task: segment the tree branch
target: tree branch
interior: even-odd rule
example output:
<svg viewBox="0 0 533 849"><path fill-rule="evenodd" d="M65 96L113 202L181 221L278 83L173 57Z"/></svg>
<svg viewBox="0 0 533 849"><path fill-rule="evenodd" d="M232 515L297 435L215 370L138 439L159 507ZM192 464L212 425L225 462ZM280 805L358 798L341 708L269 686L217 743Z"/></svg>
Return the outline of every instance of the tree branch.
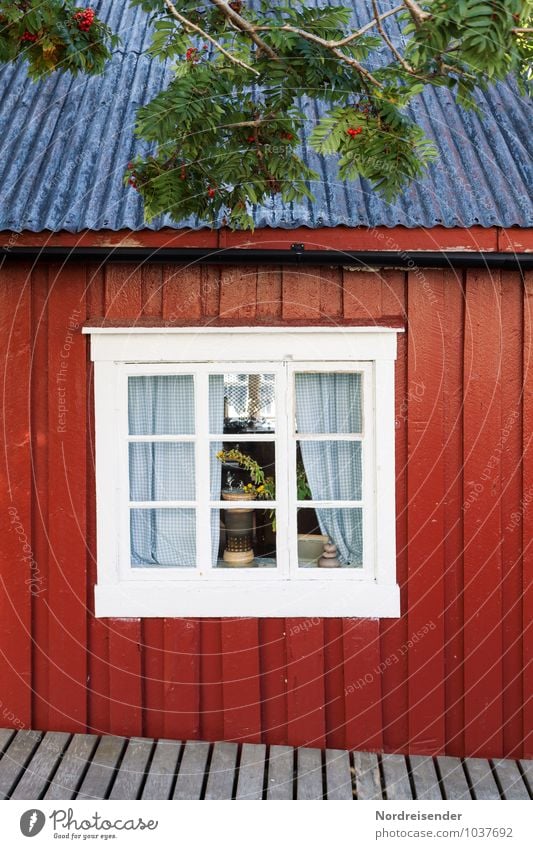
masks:
<svg viewBox="0 0 533 849"><path fill-rule="evenodd" d="M358 38L376 26L378 21L380 22L392 15L396 14L404 9L403 3L386 12L381 14L376 18L345 38L335 42L330 42L331 46L336 47L341 47Z"/></svg>
<svg viewBox="0 0 533 849"><path fill-rule="evenodd" d="M279 58L269 45L264 42L256 33L256 29L246 19L236 12L223 0L211 0L211 3L216 6L229 21L239 30L247 34L260 50L264 52L269 58L275 61L279 61Z"/></svg>
<svg viewBox="0 0 533 849"><path fill-rule="evenodd" d="M403 0L403 4L409 11L417 24L423 23L424 22L432 17L431 14L423 10L415 0Z"/></svg>
<svg viewBox="0 0 533 849"><path fill-rule="evenodd" d="M291 32L310 42L318 44L331 52L338 59L354 68L360 75L364 77L376 87L382 88L381 83L366 69L356 60L346 55L334 46L336 42L331 42L307 31L291 25L287 24L278 27L262 26L255 28L259 31L268 31L274 29L280 31Z"/></svg>
<svg viewBox="0 0 533 849"><path fill-rule="evenodd" d="M403 57L394 45L387 35L382 25L381 18L379 14L379 10L377 4L377 0L372 0L372 4L376 26L381 37L392 53L406 71L411 74L416 75L415 71Z"/></svg>
<svg viewBox="0 0 533 849"><path fill-rule="evenodd" d="M164 0L165 5L169 12L178 22L182 24L185 29L195 32L211 43L215 48L225 56L233 63L241 67L259 77L259 73L248 64L234 56L227 50L215 39L205 31L180 13L176 8L171 0Z"/></svg>

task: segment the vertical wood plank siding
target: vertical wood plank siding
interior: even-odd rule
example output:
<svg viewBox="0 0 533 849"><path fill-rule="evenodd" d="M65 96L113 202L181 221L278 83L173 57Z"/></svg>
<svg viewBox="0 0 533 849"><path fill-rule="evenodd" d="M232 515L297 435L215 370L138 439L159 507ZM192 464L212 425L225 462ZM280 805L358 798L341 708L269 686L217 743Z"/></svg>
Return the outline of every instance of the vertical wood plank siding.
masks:
<svg viewBox="0 0 533 849"><path fill-rule="evenodd" d="M0 592L0 713L3 726L188 739L202 739L472 756L533 756L531 697L532 693L533 457L533 281L507 272L387 271L379 273L319 268L237 268L110 265L106 267L6 264L0 269L0 350L3 433L1 505L2 549ZM95 620L91 612L96 569L93 380L86 339L78 331L83 322L104 316L115 321L204 325L222 323L270 324L405 323L408 332L400 337L396 374L397 558L403 614L398 620L346 619L207 619ZM268 346L257 333L258 346L268 360Z"/></svg>

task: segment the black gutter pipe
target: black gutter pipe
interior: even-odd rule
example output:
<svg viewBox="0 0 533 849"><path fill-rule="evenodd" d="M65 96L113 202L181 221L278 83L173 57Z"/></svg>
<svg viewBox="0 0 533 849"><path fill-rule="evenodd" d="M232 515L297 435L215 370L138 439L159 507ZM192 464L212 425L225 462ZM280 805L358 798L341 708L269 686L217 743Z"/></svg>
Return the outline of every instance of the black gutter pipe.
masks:
<svg viewBox="0 0 533 849"><path fill-rule="evenodd" d="M101 262L209 264L301 265L345 266L387 268L480 268L514 270L533 270L533 253L464 251L374 251L306 250L302 244L285 249L232 248L228 249L135 247L92 247L44 246L0 247L0 258L31 261L42 260L65 262Z"/></svg>

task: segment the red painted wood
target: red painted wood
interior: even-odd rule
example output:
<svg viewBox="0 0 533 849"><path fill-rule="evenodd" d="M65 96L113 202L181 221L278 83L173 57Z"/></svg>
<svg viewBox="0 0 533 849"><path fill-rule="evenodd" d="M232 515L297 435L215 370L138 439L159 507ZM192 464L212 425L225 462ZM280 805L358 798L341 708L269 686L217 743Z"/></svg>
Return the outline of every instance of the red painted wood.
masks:
<svg viewBox="0 0 533 849"><path fill-rule="evenodd" d="M212 266L207 265L202 267L202 305L204 318L217 317L220 311L220 267Z"/></svg>
<svg viewBox="0 0 533 849"><path fill-rule="evenodd" d="M162 704L164 716L164 736L173 739L197 739L200 735L200 667L199 663L200 641L200 630L197 620L164 619L163 683Z"/></svg>
<svg viewBox="0 0 533 849"><path fill-rule="evenodd" d="M383 619L379 621L382 658L397 658L396 662L383 669L382 678L383 745L387 751L403 751L407 749L408 731L408 673L406 648L408 640L407 613L407 468L407 427L406 402L408 392L407 383L407 333L398 336L398 356L396 368L396 507L397 579L400 587L402 615L396 619ZM404 281L400 280L395 283L395 293L398 300L406 305Z"/></svg>
<svg viewBox="0 0 533 849"><path fill-rule="evenodd" d="M102 734L109 726L109 710L110 706L109 693L109 625L108 620L94 618L94 589L97 579L96 533L95 472L94 395L94 373L87 348L88 394L86 406L88 428L87 435L88 448L87 475L87 587L88 622L87 636L88 646L88 731ZM104 270L98 266L87 266L87 313L89 317L105 315L104 293Z"/></svg>
<svg viewBox="0 0 533 849"><path fill-rule="evenodd" d="M463 584L463 360L464 334L464 300L462 287L452 271L447 271L445 277L444 291L446 326L443 338L445 368L443 378L444 406L444 429L446 436L445 465L445 529L444 546L445 568L445 648L446 754L461 756L464 752L464 693Z"/></svg>
<svg viewBox="0 0 533 849"><path fill-rule="evenodd" d="M523 383L522 363L523 349L523 333L521 281L518 274L502 274L502 324L506 331L502 335L502 433L503 447L501 460L502 486L501 514L502 518L502 561L503 573L502 592L503 614L503 655L502 660L503 682L503 748L505 756L515 758L520 757L523 735L521 710L522 702L522 615L520 599L522 584L522 543L520 531L520 521L515 528L512 516L520 513L522 494L522 404L521 394Z"/></svg>
<svg viewBox="0 0 533 849"><path fill-rule="evenodd" d="M344 656L343 671L344 677L343 688L345 707L345 738L344 747L361 751L381 751L384 745L383 730L383 717L382 684L384 672L394 666L398 661L394 656L384 657L380 651L380 632L378 620L362 619L343 619L343 652Z"/></svg>
<svg viewBox="0 0 533 849"><path fill-rule="evenodd" d="M165 671L164 666L165 660L164 619L146 619L142 621L141 635L142 671L144 688L143 689L143 725L144 733L149 737L165 737Z"/></svg>
<svg viewBox="0 0 533 849"><path fill-rule="evenodd" d="M405 751L421 751L427 723L439 731L448 754L533 754L533 741L520 742L532 726L532 713L521 702L532 695L531 584L531 489L533 478L530 438L533 423L529 383L521 394L520 286L516 275L502 273L503 297L493 289L494 276L469 274L465 312L460 279L451 270L443 275L444 324L437 327L434 312L416 300L425 293L421 279L409 284L410 348L402 334L396 367L398 576L401 584L403 616L397 620L320 620L304 629L302 620L247 620L234 654L238 624L226 621L148 620L99 620L81 615L67 627L71 634L79 631L82 649L71 651L63 623L70 623L63 594L81 590L92 610L95 575L94 433L91 367L84 356L76 360L76 383L88 391L81 391L81 419L87 410L87 427L66 446L68 458L78 450L87 468L74 496L86 504L86 541L67 589L52 559L72 532L72 518L47 481L49 465L60 480L57 436L49 431L51 373L43 383L74 294L88 278L87 315L119 323L161 322L194 291L192 323L219 322L220 308L230 315L226 323L399 323L406 317L405 273L391 270L372 276L348 272L350 296L335 288L336 269L287 270L202 268L197 278L165 277L162 266L77 269L73 264L57 283L48 302L48 270L44 264L32 273L31 320L34 354L31 366L32 463L33 491L30 524L35 557L46 578L47 592L33 600L33 726L56 727L67 711L76 714L74 728L80 728L81 688L91 730L161 736L248 739ZM431 481L437 508L424 510L417 498L426 485L422 468L411 462L407 486L407 413L421 412L414 400L406 407L411 379L421 373L436 376L435 357L440 364L439 392L432 382L435 403L409 422L410 450L439 470ZM407 644L417 618L435 608L440 597L445 627L430 663L429 643L411 651L411 669L407 669ZM523 403L523 427L511 428L492 472L483 479L485 503L462 509L475 475L483 476L487 461L504 432L508 415ZM20 374L28 373L29 348L21 344L16 369L10 366L5 390L9 409L25 408L29 391L20 387ZM533 283L528 279L524 313L523 380L531 382ZM423 708L430 696L421 683L424 668L437 691L445 693L444 723ZM18 299L19 290L0 276L0 298ZM443 567L439 592L427 574L439 575L435 558L428 557L432 544ZM74 695L67 704L55 681L64 675ZM360 318L338 313L347 301L359 303ZM24 664L30 645L8 637ZM86 667L88 689L72 659L75 654ZM23 457L27 447L18 430L12 443ZM1 683L22 694L18 677ZM25 320L16 312L16 327L21 329L31 310L25 305ZM465 618L463 614L463 542L465 547ZM433 535L426 526L437 516L440 530ZM522 544L526 550L522 561L513 566ZM49 613L46 595L50 591L55 601ZM348 686L366 676L365 686ZM508 530L518 512L518 526ZM224 275L222 299L218 280Z"/></svg>
<svg viewBox="0 0 533 849"><path fill-rule="evenodd" d="M43 265L35 268L32 274L32 302L31 306L32 326L31 371L32 493L32 535L34 555L39 571L40 584L32 599L32 721L35 728L49 728L48 665L48 594L49 590L48 571L49 547L47 530L49 490L48 479L48 384L43 375L48 358L48 267Z"/></svg>
<svg viewBox="0 0 533 849"><path fill-rule="evenodd" d="M404 321L406 317L406 308L405 289L407 274L402 271L394 271L382 269L380 272L381 284L381 305L380 312L383 319L393 319L393 326L397 325L399 320Z"/></svg>
<svg viewBox="0 0 533 849"><path fill-rule="evenodd" d="M257 294L256 317L258 321L278 320L281 318L282 300L282 271L280 267L272 266L270 267L262 266L257 269Z"/></svg>
<svg viewBox="0 0 533 849"><path fill-rule="evenodd" d="M201 267L197 266L188 267L182 266L172 266L164 265L163 270L163 314L166 320L179 324L184 321L191 321L198 320L202 313Z"/></svg>
<svg viewBox="0 0 533 849"><path fill-rule="evenodd" d="M349 319L362 319L371 324L381 315L381 305L382 291L380 275L378 271L360 271L344 269L343 273L344 301L344 318Z"/></svg>
<svg viewBox="0 0 533 849"><path fill-rule="evenodd" d="M289 249L293 243L303 243L307 249L370 250L490 250L533 250L533 228L485 228L478 226L469 228L412 228L398 227L354 228L342 227L310 229L306 227L289 230L257 229L254 234L222 230L218 231L163 228L159 231L86 231L82 233L59 232L55 233L17 233L17 246L85 246L162 247L258 247L274 249ZM1 231L0 236L1 243L10 243L11 231Z"/></svg>
<svg viewBox="0 0 533 849"><path fill-rule="evenodd" d="M502 600L501 587L502 573L501 530L501 422L502 418L501 389L502 343L500 275L468 272L466 286L464 389L464 508L465 648L465 745L468 752L484 758L502 750Z"/></svg>
<svg viewBox="0 0 533 849"><path fill-rule="evenodd" d="M324 660L324 624L322 618L296 619L290 618L286 620L288 708L288 744L294 746L324 747L326 730L325 719Z"/></svg>
<svg viewBox="0 0 533 849"><path fill-rule="evenodd" d="M48 628L49 726L55 730L85 731L87 723L86 685L87 673L86 640L86 452L85 398L86 342L80 331L86 316L85 298L86 280L81 267L73 270L52 265L49 278L48 331L48 484L50 495L48 507L49 587L47 596L48 612Z"/></svg>
<svg viewBox="0 0 533 849"><path fill-rule="evenodd" d="M261 678L260 677L262 725L264 742L272 745L285 743L287 739L287 720L286 635L286 624L284 619L259 619Z"/></svg>
<svg viewBox="0 0 533 849"><path fill-rule="evenodd" d="M335 319L342 318L343 314L343 276L342 269L336 268L320 268L320 312L324 319Z"/></svg>
<svg viewBox="0 0 533 849"><path fill-rule="evenodd" d="M525 757L533 758L533 273L529 272L524 277L524 329L523 390L523 483L521 507L523 556L523 585L522 608L523 634L523 733L524 737L523 752Z"/></svg>
<svg viewBox="0 0 533 849"><path fill-rule="evenodd" d="M138 736L143 733L142 718L142 691L140 629L139 619L123 619L121 620L111 620L109 625L110 705L109 733L126 736Z"/></svg>
<svg viewBox="0 0 533 849"><path fill-rule="evenodd" d="M141 273L142 277L142 311L144 316L154 316L160 318L162 311L163 289L163 269L160 265L147 264L142 267Z"/></svg>
<svg viewBox="0 0 533 849"><path fill-rule="evenodd" d="M282 299L282 315L284 320L308 320L317 321L321 319L320 304L320 269L312 267L308 267L297 271L287 268L283 268Z"/></svg>
<svg viewBox="0 0 533 849"><path fill-rule="evenodd" d="M226 320L254 321L256 310L257 288L257 268L244 266L240 268L222 268L220 272L220 316Z"/></svg>
<svg viewBox="0 0 533 849"><path fill-rule="evenodd" d="M324 619L324 679L325 703L326 745L330 748L343 748L345 739L345 710L344 687L343 619Z"/></svg>
<svg viewBox="0 0 533 849"><path fill-rule="evenodd" d="M0 272L0 368L2 391L2 417L4 448L1 453L0 525L3 550L0 586L0 679L2 683L0 716L5 727L26 728L31 725L31 591L41 591L37 562L34 555L32 532L29 397L30 385L31 293L29 264L14 265L6 262Z"/></svg>
<svg viewBox="0 0 533 849"><path fill-rule="evenodd" d="M201 738L207 740L223 740L224 728L222 685L221 621L217 619L201 619L200 638L200 667L201 671L200 702L200 718Z"/></svg>
<svg viewBox="0 0 533 849"><path fill-rule="evenodd" d="M443 337L446 330L444 291L444 272L424 270L421 277L419 272L409 274L408 287L409 333L407 413L408 417L408 552L409 570L408 593L408 627L409 747L411 752L438 754L444 750L444 716L445 712L444 683L444 549L445 525L444 502L444 452L447 436L444 430L443 414L444 410L443 385L445 367Z"/></svg>
<svg viewBox="0 0 533 849"><path fill-rule="evenodd" d="M222 687L224 718L224 739L252 743L261 741L261 710L259 636L258 619L239 618L221 620L222 671Z"/></svg>
<svg viewBox="0 0 533 849"><path fill-rule="evenodd" d="M116 730L126 727L131 730L127 733L138 735L142 733L142 704L143 696L141 674L141 654L142 632L140 620L110 619L108 636L109 644L109 674L110 718L109 723L113 733L126 733ZM111 319L126 315L136 321L142 312L142 282L141 269L129 264L109 265L105 270L105 314ZM128 705L126 718L124 705Z"/></svg>

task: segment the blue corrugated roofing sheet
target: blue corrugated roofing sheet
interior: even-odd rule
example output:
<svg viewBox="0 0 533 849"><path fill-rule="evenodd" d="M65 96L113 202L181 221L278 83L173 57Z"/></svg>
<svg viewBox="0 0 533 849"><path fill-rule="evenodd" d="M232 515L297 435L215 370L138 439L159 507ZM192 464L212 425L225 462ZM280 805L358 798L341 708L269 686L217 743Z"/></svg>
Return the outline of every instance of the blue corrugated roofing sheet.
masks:
<svg viewBox="0 0 533 849"><path fill-rule="evenodd" d="M23 63L3 67L0 72L0 130L2 155L0 165L0 229L40 231L160 228L164 226L201 228L202 221L188 219L178 223L164 217L145 224L141 200L134 191L122 185L126 164L140 148L133 134L136 107L149 101L171 78L170 68L142 54L150 40L148 15L112 0L102 0L93 6L121 36L122 42L102 77L87 78L56 74L38 84L28 80ZM338 180L335 161L317 156L306 144L308 132L319 115L319 106L312 102L308 108L309 120L303 139L304 153L321 178L312 186L315 202L284 204L277 198L253 211L256 227L405 226L410 227L533 226L531 104L520 96L511 81L478 96L483 118L459 109L447 89L427 89L412 106L417 118L439 149L440 157L430 168L426 178L413 184L393 203L384 201L364 179L348 183ZM356 19L365 23L372 15L370 1L352 0ZM392 35L398 37L394 19L388 19Z"/></svg>

